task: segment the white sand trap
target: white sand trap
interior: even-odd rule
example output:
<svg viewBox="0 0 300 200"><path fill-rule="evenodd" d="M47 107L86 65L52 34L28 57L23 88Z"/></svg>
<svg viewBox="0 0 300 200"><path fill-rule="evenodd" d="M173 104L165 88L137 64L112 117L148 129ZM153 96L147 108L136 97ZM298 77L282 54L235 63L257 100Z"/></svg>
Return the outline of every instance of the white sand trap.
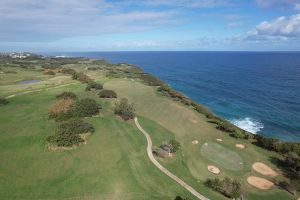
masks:
<svg viewBox="0 0 300 200"><path fill-rule="evenodd" d="M211 173L215 174L219 174L220 173L220 169L217 167L212 165L208 165L208 169Z"/></svg>
<svg viewBox="0 0 300 200"><path fill-rule="evenodd" d="M192 143L193 144L195 145L199 143L199 141L197 140L193 140Z"/></svg>
<svg viewBox="0 0 300 200"><path fill-rule="evenodd" d="M278 175L278 173L276 172L268 166L266 164L259 162L257 162L253 164L252 167L254 170L263 175L268 176L274 177Z"/></svg>
<svg viewBox="0 0 300 200"><path fill-rule="evenodd" d="M235 147L241 149L245 149L247 147L243 144L236 144Z"/></svg>
<svg viewBox="0 0 300 200"><path fill-rule="evenodd" d="M219 138L215 140L218 140L216 141L222 142L223 140Z"/></svg>
<svg viewBox="0 0 300 200"><path fill-rule="evenodd" d="M253 176L249 176L247 179L247 182L251 185L257 188L264 190L270 189L274 184L274 183L270 181L263 178Z"/></svg>

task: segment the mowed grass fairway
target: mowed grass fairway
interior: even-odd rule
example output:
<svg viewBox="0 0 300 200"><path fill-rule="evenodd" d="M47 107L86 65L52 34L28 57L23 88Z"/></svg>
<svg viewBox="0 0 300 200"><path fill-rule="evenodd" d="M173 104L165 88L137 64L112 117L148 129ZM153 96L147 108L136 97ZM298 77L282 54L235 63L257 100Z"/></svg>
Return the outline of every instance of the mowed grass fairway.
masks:
<svg viewBox="0 0 300 200"><path fill-rule="evenodd" d="M146 143L145 139L139 132L132 123L128 123L118 120L112 115L110 101L101 102L104 107L102 111L104 116L86 119L93 124L96 130L88 140L88 144L71 151L50 151L45 148L45 138L54 132L56 126L54 122L48 119L48 109L55 99L55 95L65 91L72 91L83 97L93 97L100 102L95 93L85 93L83 84L22 95L10 99L10 104L1 108L0 119L1 123L0 136L0 199L70 199L74 198L85 199L171 199L176 195L191 196L175 184L153 166L147 158L145 149Z"/></svg>
<svg viewBox="0 0 300 200"><path fill-rule="evenodd" d="M115 100L98 99L97 92L84 92L85 84L74 81L67 77L63 78L64 82L60 84L56 82L52 85L44 85L40 83L20 87L6 75L6 81L0 82L0 97L21 93L9 99L9 104L0 107L0 199L86 199L147 200L153 199L172 200L178 195L195 199L194 197L158 170L148 159L146 153L146 140L136 127L133 122L124 122L114 116L113 111ZM295 199L287 193L275 187L267 191L262 191L254 188L246 183L246 178L250 175L261 176L251 169L253 163L261 161L276 169L274 165L269 161L269 156L278 156L277 154L263 150L245 141L237 140L230 137L225 133L217 130L214 125L207 122L205 117L197 113L193 110L168 98L159 95L156 91L156 87L147 86L140 81L127 79L110 79L105 77L100 73L88 72L96 81L104 83L104 88L116 91L119 98L125 97L135 104L139 122L150 135L155 146L174 138L180 142L182 147L173 157L157 160L165 167L192 186L198 191L213 200L221 200L226 198L202 185L206 179L216 177L207 171L207 165L212 163L219 167L221 171L220 178L227 176L238 180L242 183L247 199L255 200L264 199ZM49 107L55 102L55 95L65 91L71 91L75 93L81 98L88 97L97 100L103 107L100 117L94 117L83 119L93 124L95 131L88 139L87 144L70 151L51 151L45 148L45 141L48 136L53 134L57 126L55 122L48 119ZM238 170L232 170L227 164L223 166L217 161L222 157L217 157L217 160L211 160L200 152L203 144L216 144L216 138L222 138L220 151L226 149L235 163L242 160L244 166ZM242 142L248 146L245 150L236 149L235 144ZM44 83L51 82L55 77L43 76ZM36 89L38 88L42 90L24 94L22 92ZM198 140L199 144L193 145L192 140ZM56 77L63 77L59 73Z"/></svg>
<svg viewBox="0 0 300 200"><path fill-rule="evenodd" d="M226 148L219 144L210 142L208 143L204 143L201 148L201 154L209 160L229 170L235 171L239 171L243 169L243 161L239 154Z"/></svg>

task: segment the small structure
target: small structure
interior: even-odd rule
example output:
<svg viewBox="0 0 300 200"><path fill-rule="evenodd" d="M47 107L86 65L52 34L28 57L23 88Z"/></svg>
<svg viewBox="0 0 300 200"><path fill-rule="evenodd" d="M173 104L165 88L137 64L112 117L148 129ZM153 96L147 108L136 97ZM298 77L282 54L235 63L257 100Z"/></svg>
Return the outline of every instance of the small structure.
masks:
<svg viewBox="0 0 300 200"><path fill-rule="evenodd" d="M164 158L165 157L169 157L170 156L170 152L167 151L161 148L158 148L154 150L153 153L158 156Z"/></svg>

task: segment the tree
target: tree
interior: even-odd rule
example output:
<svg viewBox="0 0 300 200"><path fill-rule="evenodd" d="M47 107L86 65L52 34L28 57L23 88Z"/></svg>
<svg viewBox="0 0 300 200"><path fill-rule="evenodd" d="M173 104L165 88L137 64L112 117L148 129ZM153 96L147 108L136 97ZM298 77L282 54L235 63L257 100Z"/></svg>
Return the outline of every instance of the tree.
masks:
<svg viewBox="0 0 300 200"><path fill-rule="evenodd" d="M180 149L180 143L174 139L173 139L169 141L170 146L171 144L171 149L170 149L172 154L173 153L174 153Z"/></svg>
<svg viewBox="0 0 300 200"><path fill-rule="evenodd" d="M99 113L99 108L100 110L101 106L97 104L97 102L93 99L86 98L78 101L74 104L73 111L74 115L80 117L89 117L93 115L95 115Z"/></svg>
<svg viewBox="0 0 300 200"><path fill-rule="evenodd" d="M117 104L116 102L115 113L116 114L122 117L122 119L126 120L133 119L135 116L135 112L134 114L135 110L134 106L131 102L131 105L126 98L122 98Z"/></svg>
<svg viewBox="0 0 300 200"><path fill-rule="evenodd" d="M87 83L87 86L85 90L87 91L91 91L92 89L96 90L100 90L104 88L103 87L100 83L93 82L95 81L91 81Z"/></svg>
<svg viewBox="0 0 300 200"><path fill-rule="evenodd" d="M99 97L102 98L117 98L117 96L116 92L115 92L111 90L103 90L99 93Z"/></svg>
<svg viewBox="0 0 300 200"><path fill-rule="evenodd" d="M8 104L8 100L4 98L0 98L0 106L3 105L4 105Z"/></svg>
<svg viewBox="0 0 300 200"><path fill-rule="evenodd" d="M76 94L75 94L71 92L64 92L56 96L57 99L71 99L76 100L77 98Z"/></svg>

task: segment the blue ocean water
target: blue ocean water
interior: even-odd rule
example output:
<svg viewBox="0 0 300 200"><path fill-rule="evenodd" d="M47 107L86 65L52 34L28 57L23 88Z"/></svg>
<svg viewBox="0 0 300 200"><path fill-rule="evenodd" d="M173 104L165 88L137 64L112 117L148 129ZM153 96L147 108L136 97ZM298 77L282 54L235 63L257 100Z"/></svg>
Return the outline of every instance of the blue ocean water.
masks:
<svg viewBox="0 0 300 200"><path fill-rule="evenodd" d="M266 136L274 137L289 141L300 141L300 52L87 52L81 53L57 53L54 55L79 56L97 58L103 58L114 63L125 62L137 65L144 69L144 71L149 72L159 77L170 85L175 89L183 93L190 98L204 105L218 115L230 121L240 127L253 133L260 133Z"/></svg>

